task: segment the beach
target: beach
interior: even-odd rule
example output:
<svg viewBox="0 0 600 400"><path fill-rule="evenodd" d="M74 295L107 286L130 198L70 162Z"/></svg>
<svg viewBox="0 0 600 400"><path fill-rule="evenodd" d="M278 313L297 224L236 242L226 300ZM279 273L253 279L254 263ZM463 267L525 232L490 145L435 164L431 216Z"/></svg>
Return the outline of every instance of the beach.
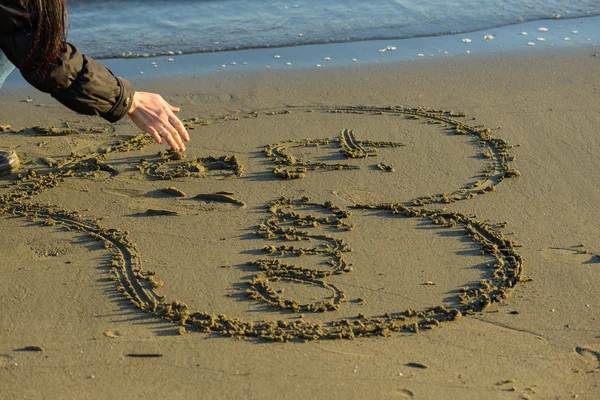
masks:
<svg viewBox="0 0 600 400"><path fill-rule="evenodd" d="M252 398L315 399L329 398L502 399L592 399L600 397L600 292L600 232L598 227L600 127L597 41L568 48L533 46L466 54L458 35L454 55L438 56L436 44L428 51L393 42L381 63L378 42L370 59L356 47L357 60L330 66L320 49L293 48L213 54L210 69L193 72L198 58L161 58L156 69L149 59L107 61L114 72L133 81L136 90L158 92L181 111L192 136L184 159L171 158L164 146L130 139L141 133L126 119L113 124L69 111L49 97L21 84L15 76L0 100L1 149L16 149L23 165L21 186L15 186L16 175L0 178L0 196L55 174L48 188L38 187L18 204L5 202L0 221L1 282L0 287L0 398ZM329 48L332 63L339 60L340 44ZM300 67L303 51L317 56ZM55 131L34 130L32 126L56 127ZM262 67L242 69L246 61Z"/></svg>

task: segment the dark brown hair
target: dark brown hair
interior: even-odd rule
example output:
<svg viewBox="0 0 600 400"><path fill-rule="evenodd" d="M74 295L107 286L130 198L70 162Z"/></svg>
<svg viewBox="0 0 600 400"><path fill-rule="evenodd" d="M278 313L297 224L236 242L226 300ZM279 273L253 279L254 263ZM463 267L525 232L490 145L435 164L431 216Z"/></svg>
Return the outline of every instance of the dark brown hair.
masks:
<svg viewBox="0 0 600 400"><path fill-rule="evenodd" d="M28 10L31 16L32 40L32 47L27 59L27 63L31 64L35 70L41 73L45 73L50 65L56 61L61 53L66 47L67 23L67 17L66 0L30 0Z"/></svg>

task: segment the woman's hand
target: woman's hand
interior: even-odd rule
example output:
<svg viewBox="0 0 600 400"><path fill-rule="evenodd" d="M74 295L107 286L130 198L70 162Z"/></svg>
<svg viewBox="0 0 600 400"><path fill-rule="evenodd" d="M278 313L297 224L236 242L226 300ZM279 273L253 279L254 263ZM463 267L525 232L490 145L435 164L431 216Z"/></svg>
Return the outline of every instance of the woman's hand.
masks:
<svg viewBox="0 0 600 400"><path fill-rule="evenodd" d="M170 105L158 94L143 92L135 92L132 102L132 106L128 112L129 117L135 125L152 136L155 141L160 144L163 138L169 144L174 151L185 151L185 147L183 141L189 142L190 138L184 126L175 114L181 109Z"/></svg>

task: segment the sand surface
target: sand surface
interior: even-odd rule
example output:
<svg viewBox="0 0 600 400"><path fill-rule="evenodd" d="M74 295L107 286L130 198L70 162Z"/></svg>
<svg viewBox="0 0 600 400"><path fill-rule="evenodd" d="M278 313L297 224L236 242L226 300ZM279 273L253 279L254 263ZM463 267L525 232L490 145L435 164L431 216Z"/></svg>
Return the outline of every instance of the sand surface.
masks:
<svg viewBox="0 0 600 400"><path fill-rule="evenodd" d="M372 324L440 306L462 310L463 317L428 330L423 318L417 321L418 334L409 326L362 338L277 341L253 338L237 331L208 334L161 319L125 300L110 272L114 244L96 241L73 227L73 220L49 226L18 216L0 216L0 305L0 398L161 398L267 398L300 399L350 398L481 399L592 399L600 397L600 293L599 171L600 167L599 57L591 57L594 47L556 52L516 53L339 68L202 75L137 82L136 89L161 92L171 103L182 107L181 118L197 118L185 159L164 164L166 172L197 158L235 156L244 169L240 177L229 169L209 169L166 181L136 168L143 158L152 166L164 146L151 144L135 150L110 152L101 160L115 170L81 171L27 200L44 210L80 211L80 221L126 232L144 270L154 271L163 285L155 291L167 301L185 302L187 309L225 321L278 321L292 327L303 315L302 329L320 323L327 337L332 321L344 319ZM502 239L514 244L506 254L523 258L523 271L505 291L507 298L470 313L459 300L460 288L477 288L481 280L492 280L494 254L481 252L481 244L466 235L464 222L452 227L432 224L431 218L409 218L382 210L356 210L355 205L401 204L425 196L456 193L479 180L491 160L483 156L481 138L473 134L455 135L453 125L437 124L425 115L413 120L414 107L451 111L462 116L450 117L475 131L491 128L493 137L512 144L510 164L520 175L493 182L493 191L448 203L417 206L492 223L505 223ZM40 159L96 154L139 133L127 120L111 125L95 118L73 114L50 98L27 88L1 93L0 124L13 127L0 136L0 148L16 149L26 170L43 176L52 170ZM327 260L350 262L353 270L311 279L308 283L271 279L272 292L303 307L300 313L278 308L247 294L248 282L262 275L256 261L270 256L308 270L327 270ZM260 237L259 226L277 213L267 207L282 196L297 201L310 195L312 204L295 203L287 209L334 222L301 226L314 240L300 241ZM270 144L279 144L295 159L309 164L304 179L280 179L271 172L277 165L263 151ZM336 140L344 129L351 130L369 157L345 159ZM284 245L324 250L301 258L263 252L263 247ZM63 136L45 135L30 130L10 132L35 125L80 129L81 133ZM227 192L245 204L196 200L195 195ZM353 170L310 170L316 163L349 165ZM337 309L314 313L307 305L334 302ZM361 106L375 107L374 112L329 112ZM366 140L400 143L396 148L367 145ZM352 214L339 220L325 202ZM343 239L350 251L336 252L329 247ZM162 193L167 186L184 191L184 198ZM303 144L306 139L333 139L317 147ZM147 215L147 209L174 211L178 215ZM379 162L395 167L391 173L377 168ZM10 184L17 176L0 177L0 185ZM15 190L15 186L0 187L0 196ZM45 351L25 351L26 346L41 346Z"/></svg>

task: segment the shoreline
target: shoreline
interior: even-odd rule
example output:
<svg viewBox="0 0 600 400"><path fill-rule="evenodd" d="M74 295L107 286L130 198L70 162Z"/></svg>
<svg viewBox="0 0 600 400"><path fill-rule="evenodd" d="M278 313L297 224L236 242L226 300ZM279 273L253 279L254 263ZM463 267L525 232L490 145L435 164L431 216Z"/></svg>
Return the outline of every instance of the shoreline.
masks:
<svg viewBox="0 0 600 400"><path fill-rule="evenodd" d="M501 54L521 51L536 54L541 50L564 50L590 47L591 55L600 52L600 16L582 18L541 20L511 25L480 31L440 36L327 44L306 45L277 48L266 48L181 55L171 55L132 59L126 58L101 60L115 75L137 82L153 79L202 74L221 74L254 72L264 70L326 69L353 66L364 66L405 62L426 62L426 60ZM20 76L16 70L6 80L3 90L14 90L28 85ZM538 32L538 28L548 28L546 32ZM486 41L485 36L494 38ZM463 39L472 41L464 44Z"/></svg>
<svg viewBox="0 0 600 400"><path fill-rule="evenodd" d="M321 45L330 45L365 42L375 42L394 41L424 39L435 37L441 37L474 33L500 29L511 27L517 25L556 20L565 21L577 20L584 21L589 18L598 18L600 15L589 15L585 16L552 18L543 18L498 25L488 27L484 29L458 30L453 32L439 33L435 33L424 35L416 35L393 37L387 38L383 37L379 37L351 40L345 40L321 42L300 42L287 45L272 45L240 47L189 52L175 52L173 51L162 53L143 55L128 55L104 57L96 57L97 60L126 59L147 58L167 57L183 55L190 55L221 52L229 52L251 50L271 49L274 50L282 48L293 47Z"/></svg>

